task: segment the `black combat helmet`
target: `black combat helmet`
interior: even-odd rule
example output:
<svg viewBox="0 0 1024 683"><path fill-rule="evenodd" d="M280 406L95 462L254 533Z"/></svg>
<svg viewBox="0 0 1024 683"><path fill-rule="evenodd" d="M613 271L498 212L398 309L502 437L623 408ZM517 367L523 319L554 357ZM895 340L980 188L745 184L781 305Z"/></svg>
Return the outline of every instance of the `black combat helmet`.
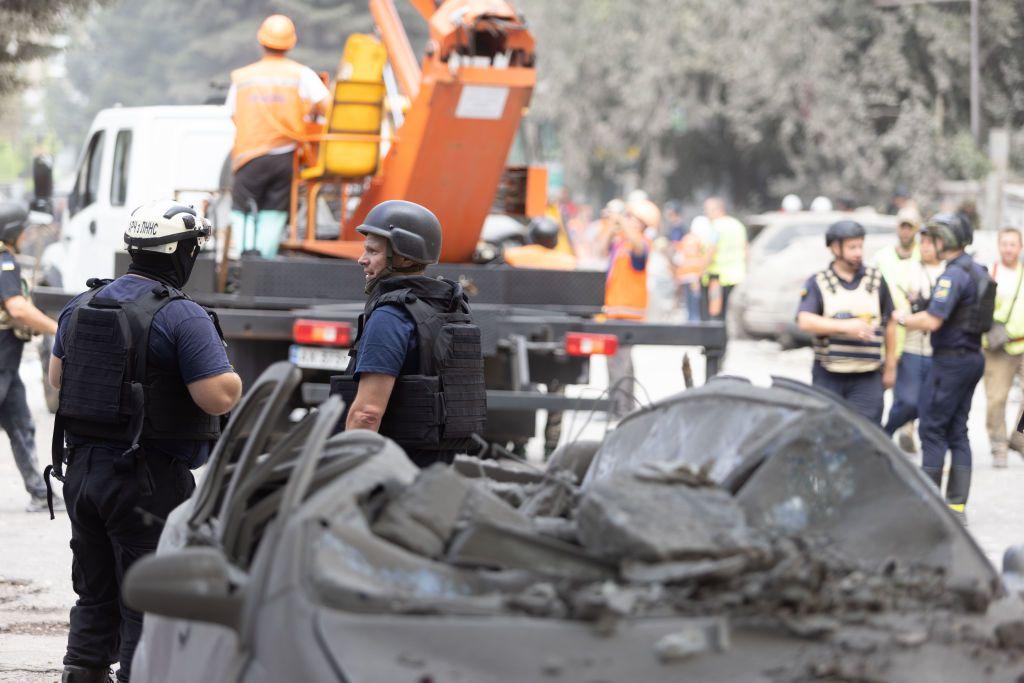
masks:
<svg viewBox="0 0 1024 683"><path fill-rule="evenodd" d="M363 222L356 230L363 235L377 235L389 241L393 253L423 265L436 264L439 260L442 241L441 225L436 216L428 209L418 204L401 200L389 200L379 204L368 213Z"/></svg>
<svg viewBox="0 0 1024 683"><path fill-rule="evenodd" d="M540 216L531 220L528 229L528 233L529 243L536 244L548 249L555 249L558 243L559 233L559 226L554 220L546 216Z"/></svg>
<svg viewBox="0 0 1024 683"><path fill-rule="evenodd" d="M829 226L826 232L826 247L830 246L835 242L841 242L848 239L861 238L865 237L866 232L863 226L856 221L845 219L834 223Z"/></svg>
<svg viewBox="0 0 1024 683"><path fill-rule="evenodd" d="M0 241L13 245L18 239L28 224L28 210L24 205L17 202L4 202L0 204Z"/></svg>
<svg viewBox="0 0 1024 683"><path fill-rule="evenodd" d="M942 240L945 249L950 251L960 249L971 243L972 239L971 229L959 215L952 213L940 213L932 216L926 223L921 232Z"/></svg>

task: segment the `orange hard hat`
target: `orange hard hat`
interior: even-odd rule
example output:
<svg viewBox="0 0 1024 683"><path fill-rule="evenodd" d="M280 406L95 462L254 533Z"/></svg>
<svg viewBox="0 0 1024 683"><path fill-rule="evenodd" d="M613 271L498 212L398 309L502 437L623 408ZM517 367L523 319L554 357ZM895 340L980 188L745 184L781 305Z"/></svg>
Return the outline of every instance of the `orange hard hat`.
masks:
<svg viewBox="0 0 1024 683"><path fill-rule="evenodd" d="M261 25L257 34L258 42L265 47L276 50L289 50L293 48L298 40L294 24L288 17L280 14L275 14L266 18Z"/></svg>

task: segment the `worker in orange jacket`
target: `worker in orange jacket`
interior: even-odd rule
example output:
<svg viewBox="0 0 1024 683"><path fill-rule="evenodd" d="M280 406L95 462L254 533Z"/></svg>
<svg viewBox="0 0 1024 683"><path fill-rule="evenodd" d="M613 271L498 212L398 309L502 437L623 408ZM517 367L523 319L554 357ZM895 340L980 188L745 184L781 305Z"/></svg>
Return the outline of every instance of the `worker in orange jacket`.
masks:
<svg viewBox="0 0 1024 683"><path fill-rule="evenodd" d="M321 79L312 69L287 58L285 54L295 46L297 37L294 25L288 17L276 13L264 20L256 36L265 53L260 60L232 72L230 89L226 101L236 127L235 140L231 155L234 180L232 191L232 224L235 234L240 235L243 250L256 249L265 259L276 256L288 215L292 174L292 156L298 142L303 136L307 117L323 114L329 93Z"/></svg>
<svg viewBox="0 0 1024 683"><path fill-rule="evenodd" d="M637 198L628 202L625 211L611 237L609 248L609 268L606 283L604 314L609 319L641 320L645 318L648 302L647 279L647 265L651 244L644 234L645 229L658 227L661 217L659 207L647 199ZM635 379L631 353L633 345L621 344L616 354L608 358L609 388L613 405L613 417L620 418L632 411L634 404L634 389Z"/></svg>

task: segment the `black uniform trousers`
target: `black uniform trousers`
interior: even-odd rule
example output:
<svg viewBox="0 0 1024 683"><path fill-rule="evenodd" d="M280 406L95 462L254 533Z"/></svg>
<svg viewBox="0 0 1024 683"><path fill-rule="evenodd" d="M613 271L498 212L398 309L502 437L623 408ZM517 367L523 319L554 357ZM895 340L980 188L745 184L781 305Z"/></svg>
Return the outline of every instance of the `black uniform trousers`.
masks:
<svg viewBox="0 0 1024 683"><path fill-rule="evenodd" d="M73 553L72 580L78 599L70 614L70 631L64 664L106 669L114 661L120 661L118 681L127 681L130 675L131 661L142 629L142 614L125 606L121 599L121 586L126 572L135 561L156 549L163 526L162 521L145 520L138 507L164 521L171 511L190 496L195 487L194 478L184 463L160 453L134 461L123 456L123 448L106 445L78 445L72 449L63 489L72 529L71 548ZM152 482L152 493L144 496L143 479L146 468ZM144 466L133 466L132 462L145 462Z"/></svg>

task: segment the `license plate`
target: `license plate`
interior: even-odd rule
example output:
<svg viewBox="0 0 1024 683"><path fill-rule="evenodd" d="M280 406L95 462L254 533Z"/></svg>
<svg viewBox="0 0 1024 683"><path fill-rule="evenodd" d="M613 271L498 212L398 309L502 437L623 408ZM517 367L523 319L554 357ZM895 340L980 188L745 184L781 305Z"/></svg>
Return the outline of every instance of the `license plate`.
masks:
<svg viewBox="0 0 1024 683"><path fill-rule="evenodd" d="M289 353L289 361L300 368L344 371L348 364L348 350L340 349L291 345Z"/></svg>

